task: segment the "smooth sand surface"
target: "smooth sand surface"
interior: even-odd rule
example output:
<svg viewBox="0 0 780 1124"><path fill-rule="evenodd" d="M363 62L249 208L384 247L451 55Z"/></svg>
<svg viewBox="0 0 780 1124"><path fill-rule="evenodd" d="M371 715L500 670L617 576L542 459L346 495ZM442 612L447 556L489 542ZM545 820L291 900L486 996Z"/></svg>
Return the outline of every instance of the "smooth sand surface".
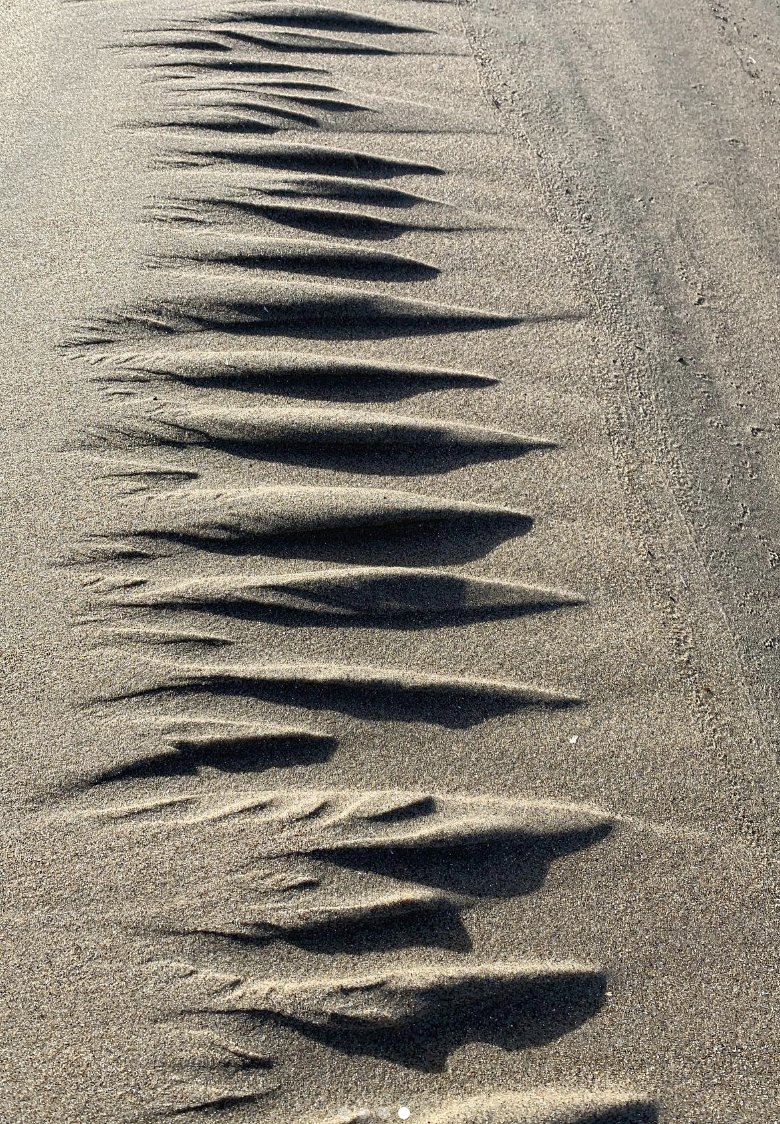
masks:
<svg viewBox="0 0 780 1124"><path fill-rule="evenodd" d="M778 419L776 265L778 13L770 3L650 2L346 0L344 4L198 0L10 0L1 11L4 309L0 374L3 767L0 771L3 1124L107 1124L164 1119L302 1123L399 1119L435 1124L768 1124L776 1118L776 939L772 916L776 812Z"/></svg>

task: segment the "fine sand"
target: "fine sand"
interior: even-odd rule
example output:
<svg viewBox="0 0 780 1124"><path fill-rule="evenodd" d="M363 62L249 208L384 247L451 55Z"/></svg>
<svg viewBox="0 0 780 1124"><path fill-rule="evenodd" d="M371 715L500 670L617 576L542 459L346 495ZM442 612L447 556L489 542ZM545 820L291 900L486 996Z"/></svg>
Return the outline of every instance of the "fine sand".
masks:
<svg viewBox="0 0 780 1124"><path fill-rule="evenodd" d="M2 6L3 290L0 492L3 620L2 914L1 1124L114 1124L160 1120L318 1124L406 1119L421 1124L769 1124L777 1119L776 941L771 914L776 816L778 420L776 357L777 8L757 0L733 16L727 2L526 0L309 0L10 0Z"/></svg>

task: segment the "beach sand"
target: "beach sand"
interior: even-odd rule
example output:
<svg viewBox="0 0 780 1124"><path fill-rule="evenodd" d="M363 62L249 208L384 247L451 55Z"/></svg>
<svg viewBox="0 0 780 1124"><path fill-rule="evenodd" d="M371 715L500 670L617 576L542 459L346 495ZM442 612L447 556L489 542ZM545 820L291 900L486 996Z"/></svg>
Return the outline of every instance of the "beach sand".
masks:
<svg viewBox="0 0 780 1124"><path fill-rule="evenodd" d="M772 922L776 793L778 404L770 259L777 13L757 2L735 19L726 5L503 4L351 0L343 6L204 0L11 0L2 7L4 316L0 365L4 750L0 781L3 852L3 1123L109 1124L156 1119L317 1122L395 1119L466 1124L768 1124L776 1118L776 939Z"/></svg>

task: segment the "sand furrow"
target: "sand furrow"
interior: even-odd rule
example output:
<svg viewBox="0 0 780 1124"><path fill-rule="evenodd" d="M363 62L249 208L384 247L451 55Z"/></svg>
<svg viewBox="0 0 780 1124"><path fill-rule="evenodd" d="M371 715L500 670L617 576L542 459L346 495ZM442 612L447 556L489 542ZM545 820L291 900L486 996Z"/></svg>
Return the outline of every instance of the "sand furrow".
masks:
<svg viewBox="0 0 780 1124"><path fill-rule="evenodd" d="M524 1092L499 1092L446 1100L415 1115L422 1124L655 1124L658 1111L650 1098L617 1090L593 1091L551 1086ZM356 1124L366 1116L359 1113L340 1113L327 1120L327 1124ZM313 1116L306 1124L314 1124ZM384 1114L376 1114L380 1120Z"/></svg>
<svg viewBox="0 0 780 1124"><path fill-rule="evenodd" d="M148 402L148 408L121 415L93 429L87 439L99 449L135 450L144 446L179 449L199 447L234 455L316 465L329 464L352 472L383 475L401 470L398 453L416 454L406 470L416 475L445 472L460 464L514 458L530 451L555 448L554 443L540 438L465 424L379 412L318 409L295 407L267 409L201 406L193 409L157 401Z"/></svg>
<svg viewBox="0 0 780 1124"><path fill-rule="evenodd" d="M251 138L245 138L220 147L186 144L174 149L172 158L196 165L214 165L225 164L252 167L264 172L287 171L316 176L351 177L364 180L397 178L404 176L444 176L445 170L435 165L373 152L309 144L276 143L272 144L258 142Z"/></svg>
<svg viewBox="0 0 780 1124"><path fill-rule="evenodd" d="M354 947L372 931L376 940L390 925L410 922L416 926L435 925L435 914L460 914L475 904L473 899L443 891L414 886L350 895L325 894L317 884L282 894L261 896L256 905L246 905L243 911L245 921L235 916L231 924L201 920L193 927L192 910L183 905L178 913L173 909L163 922L184 935L200 936L208 940L236 941L254 945L275 941L284 941L312 951Z"/></svg>
<svg viewBox="0 0 780 1124"><path fill-rule="evenodd" d="M484 553L498 541L529 532L532 521L525 513L487 504L459 502L393 489L275 485L265 487L226 490L187 488L145 496L125 527L96 535L95 549L110 551L112 539L122 551L128 538L146 540L164 551L166 542L180 548L242 553L280 553L289 557L313 557L378 555L389 561L394 552L407 554L415 548L431 562L437 554ZM435 547L431 542L431 534L440 531Z"/></svg>
<svg viewBox="0 0 780 1124"><path fill-rule="evenodd" d="M237 10L217 12L201 18L201 22L212 24L265 24L318 30L378 34L426 34L425 28L408 23L377 17L364 12L323 5L286 5L270 3L261 8L242 12Z"/></svg>
<svg viewBox="0 0 780 1124"><path fill-rule="evenodd" d="M489 387L497 381L488 374L410 363L355 359L319 351L313 353L249 349L172 349L168 351L114 352L98 356L96 378L105 382L168 382L185 386L219 389L225 388L300 398L367 400L410 397L436 387Z"/></svg>
<svg viewBox="0 0 780 1124"><path fill-rule="evenodd" d="M127 781L152 781L156 778L195 777L203 770L217 770L224 774L245 774L253 776L269 769L316 762L329 759L337 748L337 738L310 728L225 720L212 718L182 715L176 718L165 718L134 724L143 748L152 742L157 748L152 752L124 753L123 758L111 766L92 773L81 781L79 787Z"/></svg>
<svg viewBox="0 0 780 1124"><path fill-rule="evenodd" d="M306 709L338 710L367 718L403 721L424 721L460 729L486 721L491 717L531 707L567 707L581 704L579 696L543 686L469 676L427 674L398 668L329 664L227 664L223 665L158 663L139 666L139 684L106 696L106 701L150 697L173 692L184 695L209 693L275 701Z"/></svg>
<svg viewBox="0 0 780 1124"><path fill-rule="evenodd" d="M210 332L250 335L296 336L307 339L348 339L397 338L405 335L471 331L504 327L518 322L518 317L412 299L368 293L358 289L298 283L241 284L227 278L208 286L199 285L175 298L163 295L153 302L119 310L108 317L88 323L72 339L73 346L114 343L147 338L151 335L180 335ZM273 214L290 218L321 214L314 208L273 207ZM331 222L332 212L323 212L323 221ZM337 217L333 220L341 225L346 219Z"/></svg>
<svg viewBox="0 0 780 1124"><path fill-rule="evenodd" d="M185 962L159 962L155 975L168 983L184 1004L199 1005L201 1010L249 1019L252 1024L282 1027L324 1044L339 1043L356 1055L386 1055L409 1063L416 1049L419 1064L442 1066L449 1054L468 1042L489 1042L505 1049L547 1045L574 1030L598 1012L604 1001L606 982L603 972L595 966L574 962L491 962L433 967L410 963L373 975L336 977L324 975L289 980L261 979L203 969Z"/></svg>
<svg viewBox="0 0 780 1124"><path fill-rule="evenodd" d="M126 804L115 802L76 814L108 823L128 821L145 831L150 825L181 834L204 826L251 833L257 857L322 855L341 856L344 862L374 855L391 861L396 851L419 853L424 858L434 852L456 855L492 841L532 852L549 861L558 846L563 853L592 845L608 836L614 819L609 814L590 806L543 801L451 796L395 790L377 791L286 789L256 790L240 798L211 792L159 798ZM258 831L260 824L270 830Z"/></svg>
<svg viewBox="0 0 780 1124"><path fill-rule="evenodd" d="M412 257L377 249L365 249L345 244L324 246L318 241L243 238L229 235L212 236L189 242L160 256L159 261L167 266L176 265L190 267L193 262L332 278L389 281L419 281L435 277L440 272L436 266Z"/></svg>
<svg viewBox="0 0 780 1124"><path fill-rule="evenodd" d="M471 578L444 571L406 567L349 567L272 577L195 577L174 585L158 586L138 578L130 588L113 589L110 583L96 591L101 598L120 607L183 610L205 610L227 616L232 614L289 623L313 620L319 623L380 622L383 626L416 627L449 621L464 622L476 619L491 619L581 604L581 599L574 594L508 581Z"/></svg>

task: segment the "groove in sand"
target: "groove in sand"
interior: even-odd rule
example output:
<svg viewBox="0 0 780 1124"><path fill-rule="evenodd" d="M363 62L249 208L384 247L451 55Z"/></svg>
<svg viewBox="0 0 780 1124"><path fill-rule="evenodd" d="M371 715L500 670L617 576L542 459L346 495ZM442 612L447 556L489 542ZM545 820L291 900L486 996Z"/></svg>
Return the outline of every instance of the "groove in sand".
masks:
<svg viewBox="0 0 780 1124"><path fill-rule="evenodd" d="M266 144L249 139L243 142L221 147L186 147L176 150L173 157L203 164L221 163L244 164L267 171L280 170L316 175L326 175L364 179L386 179L410 175L441 176L445 174L443 169L435 165L355 150L312 145L285 143Z"/></svg>
<svg viewBox="0 0 780 1124"><path fill-rule="evenodd" d="M472 331L505 327L520 322L520 317L368 292L350 287L278 282L237 284L226 282L202 286L201 290L184 288L179 297L163 296L152 302L124 308L84 325L70 340L71 346L106 344L157 334L175 335L213 331L246 335L256 334L298 336L311 339L366 339ZM284 211L314 213L314 208L280 208ZM182 274L181 281L187 284L191 279ZM324 212L330 221L335 212Z"/></svg>
<svg viewBox="0 0 780 1124"><path fill-rule="evenodd" d="M204 768L217 769L226 773L258 773L268 769L328 760L336 750L337 739L327 734L306 728L183 716L176 719L163 719L147 724L148 738L161 740L166 748L141 756L136 756L123 763L93 774L89 783L97 785L133 779L196 775Z"/></svg>
<svg viewBox="0 0 780 1124"><path fill-rule="evenodd" d="M399 668L328 664L242 664L216 665L149 663L144 666L150 682L106 696L103 701L117 701L169 693L211 693L259 698L308 709L338 710L360 717L391 718L401 721L425 721L455 728L474 726L498 715L533 707L565 707L577 705L583 701L575 695L517 682L472 677L428 674Z"/></svg>
<svg viewBox="0 0 780 1124"><path fill-rule="evenodd" d="M221 387L249 391L260 389L269 394L360 399L409 397L432 388L465 386L480 389L494 385L498 380L488 374L408 363L348 358L324 353L226 349L191 349L107 354L97 357L98 379L106 382L165 381L199 387Z"/></svg>
<svg viewBox="0 0 780 1124"><path fill-rule="evenodd" d="M120 597L109 587L101 590L110 604L125 607L207 610L228 615L233 611L260 617L322 621L345 624L353 620L381 621L386 626L396 621L405 625L431 620L470 620L578 605L583 600L571 593L514 582L469 577L439 570L404 567L347 567L340 569L261 577L195 577L173 584L151 585L140 578Z"/></svg>
<svg viewBox="0 0 780 1124"><path fill-rule="evenodd" d="M372 411L293 407L275 408L187 406L156 401L140 403L143 408L120 414L117 420L96 425L87 431L90 442L100 448L135 449L141 446L184 448L196 445L231 454L313 463L343 460L352 471L382 474L396 470L396 474L441 472L460 463L511 458L533 451L555 448L554 442L527 435L456 422ZM415 455L408 465L399 461L398 452Z"/></svg>

